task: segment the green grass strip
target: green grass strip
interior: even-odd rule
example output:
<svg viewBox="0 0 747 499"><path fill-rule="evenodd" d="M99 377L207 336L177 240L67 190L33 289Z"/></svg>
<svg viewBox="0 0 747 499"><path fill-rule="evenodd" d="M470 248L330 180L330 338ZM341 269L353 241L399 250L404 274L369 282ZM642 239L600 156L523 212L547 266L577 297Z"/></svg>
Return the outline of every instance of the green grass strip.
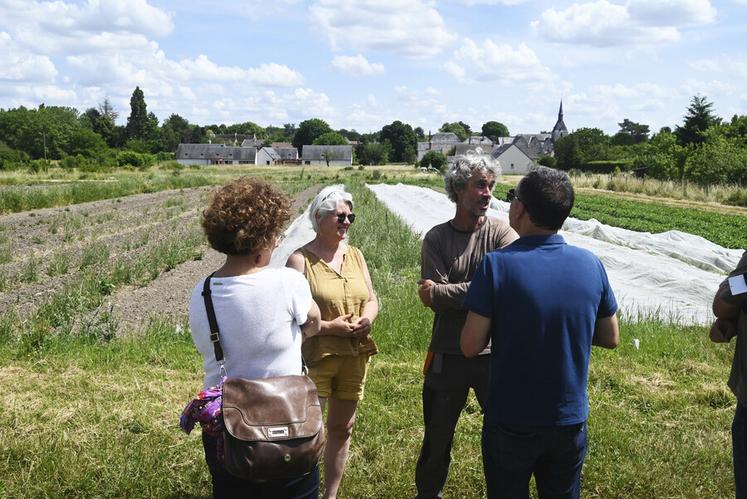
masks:
<svg viewBox="0 0 747 499"><path fill-rule="evenodd" d="M196 187L213 184L215 181L209 177L200 175L162 175L150 177L145 174L139 176L120 177L113 181L74 182L61 184L27 185L20 186L16 185L0 187L0 214L11 213L36 209L54 207L126 196L134 194L158 192L164 190Z"/></svg>

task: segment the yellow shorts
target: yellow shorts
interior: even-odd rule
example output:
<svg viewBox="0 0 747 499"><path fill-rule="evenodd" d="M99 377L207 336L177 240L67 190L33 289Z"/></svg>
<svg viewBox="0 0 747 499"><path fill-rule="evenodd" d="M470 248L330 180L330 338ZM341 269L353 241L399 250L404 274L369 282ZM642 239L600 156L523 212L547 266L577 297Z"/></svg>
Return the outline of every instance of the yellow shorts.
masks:
<svg viewBox="0 0 747 499"><path fill-rule="evenodd" d="M309 368L309 376L316 383L319 398L334 398L342 400L362 400L370 356L366 355L351 356L347 355L328 355Z"/></svg>

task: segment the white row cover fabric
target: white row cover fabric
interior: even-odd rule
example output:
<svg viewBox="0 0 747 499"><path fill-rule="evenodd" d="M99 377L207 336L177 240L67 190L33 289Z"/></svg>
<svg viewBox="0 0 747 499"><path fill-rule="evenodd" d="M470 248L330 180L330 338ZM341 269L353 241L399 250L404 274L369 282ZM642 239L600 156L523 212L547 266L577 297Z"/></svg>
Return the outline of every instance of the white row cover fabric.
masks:
<svg viewBox="0 0 747 499"><path fill-rule="evenodd" d="M713 320L710 304L714 293L727 272L735 268L743 251L723 248L701 237L677 231L670 231L658 234L637 232L609 226L594 220L583 221L568 218L561 233L568 243L588 249L593 252L602 260L621 308L621 313L632 320L650 318L682 324L706 324ZM447 196L431 189L401 184L393 185L380 184L367 186L388 209L397 215L422 238L431 227L454 217L454 205ZM493 198L488 215L507 220L509 204Z"/></svg>

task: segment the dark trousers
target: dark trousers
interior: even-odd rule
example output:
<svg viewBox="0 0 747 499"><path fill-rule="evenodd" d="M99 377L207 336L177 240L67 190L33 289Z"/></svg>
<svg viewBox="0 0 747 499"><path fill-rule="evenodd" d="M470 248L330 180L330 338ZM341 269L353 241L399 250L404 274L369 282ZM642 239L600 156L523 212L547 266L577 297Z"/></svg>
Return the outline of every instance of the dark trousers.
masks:
<svg viewBox="0 0 747 499"><path fill-rule="evenodd" d="M206 461L211 475L213 492L213 498L218 499L252 499L256 498L281 499L316 499L319 493L320 479L318 465L311 473L292 479L279 481L258 483L243 480L228 473L217 459L217 439L202 432L202 438Z"/></svg>
<svg viewBox="0 0 747 499"><path fill-rule="evenodd" d="M576 425L552 427L534 427L491 424L484 425L482 439L483 463L489 499L503 498L520 499L528 499L530 477L534 474L539 498L559 498L577 499L580 495L580 478L587 447L587 437L586 422Z"/></svg>
<svg viewBox="0 0 747 499"><path fill-rule="evenodd" d="M483 409L487 401L489 382L489 355L482 355L472 359L467 359L460 355L437 354L425 379L422 396L425 429L423 442L416 468L416 484L419 498L441 497L441 491L446 481L451 458L451 450L455 428L462 410L465 406L470 387L474 390L480 405Z"/></svg>
<svg viewBox="0 0 747 499"><path fill-rule="evenodd" d="M737 499L747 499L747 409L739 403L737 403L735 414L732 425L733 464Z"/></svg>

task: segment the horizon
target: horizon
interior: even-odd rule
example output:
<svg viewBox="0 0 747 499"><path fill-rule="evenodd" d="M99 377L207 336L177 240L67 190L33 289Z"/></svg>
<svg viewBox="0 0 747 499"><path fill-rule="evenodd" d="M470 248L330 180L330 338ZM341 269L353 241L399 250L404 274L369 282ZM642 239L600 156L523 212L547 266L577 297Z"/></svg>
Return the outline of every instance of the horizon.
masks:
<svg viewBox="0 0 747 499"><path fill-rule="evenodd" d="M148 109L162 121L174 113L199 126L253 122L265 128L321 117L333 128L369 133L398 120L434 133L445 122L464 121L476 134L487 120L505 123L511 135L552 130L561 100L568 130L597 127L612 136L624 118L649 126L652 133L680 124L694 95L705 96L721 119L747 114L747 56L739 49L747 35L747 0L705 0L556 2L516 0L383 1L319 0L251 0L243 3L163 0L97 0L52 2L0 0L0 108L70 106L82 112L108 98L119 114L118 125L126 122L131 94L137 85L143 90Z"/></svg>

